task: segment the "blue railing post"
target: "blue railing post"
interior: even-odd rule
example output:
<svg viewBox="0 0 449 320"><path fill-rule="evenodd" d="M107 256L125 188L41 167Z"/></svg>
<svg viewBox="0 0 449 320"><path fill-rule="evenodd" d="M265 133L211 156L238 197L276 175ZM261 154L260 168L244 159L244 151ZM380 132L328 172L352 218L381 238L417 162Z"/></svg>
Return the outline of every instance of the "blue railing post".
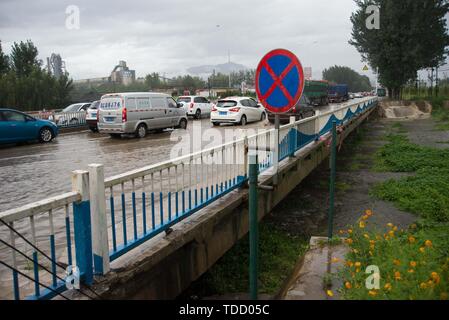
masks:
<svg viewBox="0 0 449 320"><path fill-rule="evenodd" d="M289 143L290 147L289 154L290 157L294 157L297 147L297 138L298 134L297 133L296 126L292 127L289 132L290 136L289 139ZM296 118L294 117L290 117L290 124L294 124L296 122Z"/></svg>
<svg viewBox="0 0 449 320"><path fill-rule="evenodd" d="M72 177L72 189L81 195L81 201L73 203L74 221L74 237L75 243L76 263L81 275L84 275L84 280L86 284L92 284L93 280L93 260L92 247L91 224L89 192L89 175L87 171L79 170L73 172Z"/></svg>

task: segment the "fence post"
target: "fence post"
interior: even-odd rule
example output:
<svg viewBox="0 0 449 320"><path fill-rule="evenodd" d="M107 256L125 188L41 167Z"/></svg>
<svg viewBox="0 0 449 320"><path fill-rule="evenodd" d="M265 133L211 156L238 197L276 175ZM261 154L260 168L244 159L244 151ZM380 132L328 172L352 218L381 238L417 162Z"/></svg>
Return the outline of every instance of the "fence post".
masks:
<svg viewBox="0 0 449 320"><path fill-rule="evenodd" d="M79 267L80 274L84 274L84 279L86 284L92 284L93 280L93 268L92 250L91 227L90 207L89 196L89 172L82 170L77 170L72 172L72 190L78 192L81 196L81 201L73 203L74 219L74 236L75 244L76 262L78 269Z"/></svg>
<svg viewBox="0 0 449 320"><path fill-rule="evenodd" d="M296 153L297 143L297 133L296 126L295 126L290 129L290 149L291 147L290 153L290 157L294 157L295 151ZM296 117L292 116L294 117L290 117L290 124L294 124L296 121Z"/></svg>
<svg viewBox="0 0 449 320"><path fill-rule="evenodd" d="M258 189L258 159L257 154L251 154L249 157L249 224L250 228L249 232L250 244L250 264L249 269L250 277L250 298L253 300L257 300L258 296L258 283L257 285L258 277Z"/></svg>
<svg viewBox="0 0 449 320"><path fill-rule="evenodd" d="M104 166L101 164L89 164L89 180L90 202L90 206L92 221L92 241L93 249L94 269L96 274L102 275L106 273L110 270L109 245L108 238L105 191L104 180Z"/></svg>
<svg viewBox="0 0 449 320"><path fill-rule="evenodd" d="M244 143L243 148L244 146L244 156L243 154L244 160L243 158L244 164L244 178L246 179L248 176L248 155L249 149L248 138L246 133L245 131L244 138Z"/></svg>
<svg viewBox="0 0 449 320"><path fill-rule="evenodd" d="M330 240L333 236L333 228L334 204L335 191L336 169L336 150L337 140L336 123L335 119L332 123L332 138L331 145L330 168L331 173L330 178L330 199L329 204L328 227L328 239Z"/></svg>

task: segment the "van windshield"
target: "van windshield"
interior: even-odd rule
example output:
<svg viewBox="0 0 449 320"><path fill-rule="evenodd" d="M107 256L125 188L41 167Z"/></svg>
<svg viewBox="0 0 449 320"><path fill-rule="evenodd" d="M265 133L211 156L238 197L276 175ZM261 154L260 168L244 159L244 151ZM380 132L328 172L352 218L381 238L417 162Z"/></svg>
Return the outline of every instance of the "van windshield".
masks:
<svg viewBox="0 0 449 320"><path fill-rule="evenodd" d="M218 102L217 107L222 108L229 108L233 107L237 105L237 102L232 100L221 100L219 101Z"/></svg>
<svg viewBox="0 0 449 320"><path fill-rule="evenodd" d="M100 103L100 109L105 110L114 110L118 109L122 107L122 103L120 98L114 97L110 97L112 98L103 98Z"/></svg>

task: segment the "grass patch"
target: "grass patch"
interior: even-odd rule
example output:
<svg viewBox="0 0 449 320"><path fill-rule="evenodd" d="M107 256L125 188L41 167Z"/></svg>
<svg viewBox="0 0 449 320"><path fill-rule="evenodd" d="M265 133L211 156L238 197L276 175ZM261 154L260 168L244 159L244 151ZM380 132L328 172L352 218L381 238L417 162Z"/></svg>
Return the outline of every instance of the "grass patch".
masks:
<svg viewBox="0 0 449 320"><path fill-rule="evenodd" d="M375 231L369 232L365 229L372 212L367 212L356 225L347 231L348 237L346 241L351 250L346 257L345 266L340 275L345 283L341 290L343 299L393 299L397 300L416 299L448 299L449 295L449 218L449 150L443 150L416 145L409 142L406 137L398 135L389 135L387 144L380 149L376 156L376 161L379 169L396 172L412 172L416 175L395 180L389 180L375 186L370 193L383 200L391 201L400 209L415 213L420 216L418 223L407 230L401 230L389 223L386 232ZM364 269L372 265L379 267L380 273L380 288L367 289L365 283L367 276Z"/></svg>
<svg viewBox="0 0 449 320"><path fill-rule="evenodd" d="M259 293L272 294L277 294L283 283L291 273L297 261L298 257L304 253L308 247L308 241L300 237L291 235L271 223L262 222L259 226ZM249 264L249 239L246 235L214 265L195 285L194 291L202 296L219 295L234 293L248 292L249 288L249 276L248 272Z"/></svg>

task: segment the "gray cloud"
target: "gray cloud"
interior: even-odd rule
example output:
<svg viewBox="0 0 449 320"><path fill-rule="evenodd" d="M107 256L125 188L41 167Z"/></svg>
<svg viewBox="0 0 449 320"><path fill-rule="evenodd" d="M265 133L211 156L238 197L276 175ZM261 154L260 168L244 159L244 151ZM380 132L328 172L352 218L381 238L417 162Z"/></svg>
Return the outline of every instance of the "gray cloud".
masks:
<svg viewBox="0 0 449 320"><path fill-rule="evenodd" d="M75 79L108 75L118 60L126 60L129 66L137 71L137 75L141 76L154 71L169 75L184 74L187 68L198 65L224 63L227 59L228 49L231 53L231 60L254 68L264 53L280 46L295 52L304 65L313 67L315 78L320 78L322 69L335 64L347 65L361 72L363 65L359 54L348 42L351 30L349 18L355 7L354 0L295 0L249 1L157 0L145 1L131 0L115 3L105 0L94 1L76 0L67 1L45 0L40 1L2 0L0 4L0 38L6 53L14 41L30 39L37 45L43 60L53 52L61 54L71 75ZM68 5L77 5L80 9L80 30L68 30L65 26L65 10Z"/></svg>

